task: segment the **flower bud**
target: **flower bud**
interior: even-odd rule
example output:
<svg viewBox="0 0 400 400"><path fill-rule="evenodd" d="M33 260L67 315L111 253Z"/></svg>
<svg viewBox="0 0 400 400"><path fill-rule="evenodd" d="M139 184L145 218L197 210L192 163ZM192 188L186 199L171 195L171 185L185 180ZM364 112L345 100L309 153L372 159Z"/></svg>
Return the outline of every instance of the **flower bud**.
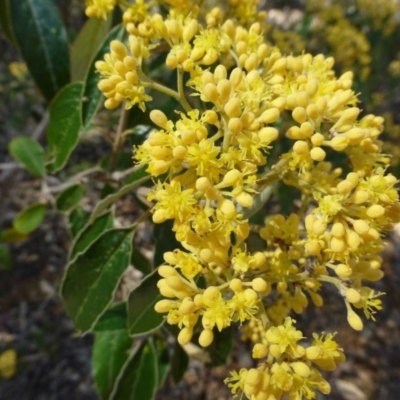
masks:
<svg viewBox="0 0 400 400"><path fill-rule="evenodd" d="M186 286L180 277L176 276L170 276L166 278L166 282L167 284L171 289L181 291L186 289Z"/></svg>
<svg viewBox="0 0 400 400"><path fill-rule="evenodd" d="M112 83L109 79L103 79L99 81L98 85L97 85L100 91L105 92L109 92L113 90L114 89L114 85Z"/></svg>
<svg viewBox="0 0 400 400"><path fill-rule="evenodd" d="M303 362L297 361L299 362L294 362L290 363L291 368L292 368L295 373L303 378L307 378L310 375L311 371L309 367Z"/></svg>
<svg viewBox="0 0 400 400"><path fill-rule="evenodd" d="M360 317L353 311L349 305L348 307L347 320L349 324L354 330L361 331L363 328L363 323Z"/></svg>
<svg viewBox="0 0 400 400"><path fill-rule="evenodd" d="M268 284L265 280L260 277L253 279L252 284L252 288L256 291L262 293L267 292L268 288L269 288Z"/></svg>
<svg viewBox="0 0 400 400"><path fill-rule="evenodd" d="M157 302L154 307L154 310L159 313L166 313L170 311L170 309L175 308L176 306L176 301L165 299L164 299Z"/></svg>
<svg viewBox="0 0 400 400"><path fill-rule="evenodd" d="M256 387L259 383L261 379L261 372L258 370L254 368L253 368L249 370L247 374L245 383L248 385Z"/></svg>
<svg viewBox="0 0 400 400"><path fill-rule="evenodd" d="M179 308L179 310L182 314L187 315L185 314L190 314L196 311L196 307L197 308L194 302L190 299L184 299L181 304Z"/></svg>
<svg viewBox="0 0 400 400"><path fill-rule="evenodd" d="M120 102L112 98L110 98L106 100L104 104L105 108L111 110L117 108L120 104Z"/></svg>
<svg viewBox="0 0 400 400"><path fill-rule="evenodd" d="M208 100L214 103L216 103L218 100L219 96L216 85L213 83L207 83L204 88L204 94Z"/></svg>
<svg viewBox="0 0 400 400"><path fill-rule="evenodd" d="M223 187L234 186L241 178L242 180L243 175L240 171L236 169L231 169L233 170L228 171L224 177L221 183L223 183Z"/></svg>
<svg viewBox="0 0 400 400"><path fill-rule="evenodd" d="M213 342L214 336L212 330L204 329L201 333L199 337L199 344L203 347L208 347Z"/></svg>
<svg viewBox="0 0 400 400"><path fill-rule="evenodd" d="M232 133L236 135L240 133L243 127L241 120L238 118L231 118L228 123L228 128Z"/></svg>
<svg viewBox="0 0 400 400"><path fill-rule="evenodd" d="M236 201L243 207L247 208L252 206L254 202L254 198L250 194L245 192L242 192L236 196L235 197Z"/></svg>
<svg viewBox="0 0 400 400"><path fill-rule="evenodd" d="M344 264L338 264L335 269L335 272L340 278L345 279L349 278L352 274L353 273L352 269L348 266Z"/></svg>
<svg viewBox="0 0 400 400"><path fill-rule="evenodd" d="M242 281L240 279L236 278L235 278L230 282L229 286L231 290L235 292L239 292L243 290Z"/></svg>
<svg viewBox="0 0 400 400"><path fill-rule="evenodd" d="M319 240L309 240L311 241L307 242L305 247L308 254L313 256L317 256L319 255L321 251L321 247L318 241Z"/></svg>
<svg viewBox="0 0 400 400"><path fill-rule="evenodd" d="M345 251L346 249L346 245L343 239L335 237L333 237L330 242L330 247L334 253L341 253Z"/></svg>
<svg viewBox="0 0 400 400"><path fill-rule="evenodd" d="M385 213L385 209L381 206L376 204L371 206L367 209L367 213L368 217L373 218L378 218L384 215Z"/></svg>
<svg viewBox="0 0 400 400"><path fill-rule="evenodd" d="M326 156L326 152L321 148L319 147L314 147L310 152L310 157L315 161L320 162L324 160Z"/></svg>
<svg viewBox="0 0 400 400"><path fill-rule="evenodd" d="M304 141L300 140L299 140L295 142L293 146L293 149L297 154L302 155L306 155L310 152L309 151L308 143Z"/></svg>
<svg viewBox="0 0 400 400"><path fill-rule="evenodd" d="M242 111L240 105L240 101L237 97L230 99L226 104L224 108L225 113L226 113L230 118L239 117Z"/></svg>
<svg viewBox="0 0 400 400"><path fill-rule="evenodd" d="M262 113L260 117L258 119L260 122L268 124L272 123L278 120L280 116L280 112L278 108L270 108Z"/></svg>
<svg viewBox="0 0 400 400"><path fill-rule="evenodd" d="M153 214L152 219L154 223L160 223L164 222L167 218L166 219L165 211L161 209L157 209Z"/></svg>
<svg viewBox="0 0 400 400"><path fill-rule="evenodd" d="M315 120L319 117L319 112L318 107L314 104L309 104L306 109L306 111L307 115L310 119Z"/></svg>
<svg viewBox="0 0 400 400"><path fill-rule="evenodd" d="M166 116L162 111L158 110L152 110L150 113L150 118L154 124L160 127L165 128L167 124L168 120Z"/></svg>
<svg viewBox="0 0 400 400"><path fill-rule="evenodd" d="M175 147L172 152L174 158L180 160L184 159L186 157L187 153L187 148L181 145Z"/></svg>
<svg viewBox="0 0 400 400"><path fill-rule="evenodd" d="M256 359L262 358L266 357L268 353L268 349L267 346L261 343L257 343L253 348L252 353L252 357Z"/></svg>
<svg viewBox="0 0 400 400"><path fill-rule="evenodd" d="M229 97L231 93L232 87L230 81L226 79L223 79L219 81L217 85L217 90L220 97L220 101L223 103L226 102Z"/></svg>
<svg viewBox="0 0 400 400"><path fill-rule="evenodd" d="M168 265L163 265L158 268L158 273L161 277L166 278L170 277L171 276L177 276L179 275L175 268ZM165 255L168 253L165 253L164 255L164 259L166 259ZM172 253L171 251L170 253Z"/></svg>
<svg viewBox="0 0 400 400"><path fill-rule="evenodd" d="M159 175L164 173L167 172L170 166L171 165L163 160L156 160L152 163L151 164L151 173L154 175Z"/></svg>
<svg viewBox="0 0 400 400"><path fill-rule="evenodd" d="M264 266L266 262L266 257L264 253L262 252L257 252L253 254L251 258L251 264L253 268L260 268Z"/></svg>
<svg viewBox="0 0 400 400"><path fill-rule="evenodd" d="M321 146L323 143L325 139L323 135L320 133L316 133L311 137L311 141L314 146Z"/></svg>
<svg viewBox="0 0 400 400"><path fill-rule="evenodd" d="M348 301L350 303L356 303L360 301L361 297L360 293L355 289L354 288L350 288L346 291L345 295L346 301Z"/></svg>
<svg viewBox="0 0 400 400"><path fill-rule="evenodd" d="M305 108L308 106L309 102L310 101L307 93L303 91L302 92L298 92L296 95L296 102L298 106Z"/></svg>
<svg viewBox="0 0 400 400"><path fill-rule="evenodd" d="M327 101L325 97L319 97L316 103L316 105L319 111L319 114L322 115L326 109L327 107Z"/></svg>
<svg viewBox="0 0 400 400"><path fill-rule="evenodd" d="M181 35L181 27L178 22L178 21L173 19L169 19L164 22L166 27L168 31L169 36L178 40Z"/></svg>
<svg viewBox="0 0 400 400"><path fill-rule="evenodd" d="M196 180L196 189L204 192L208 190L211 186L211 184L208 178L204 177L201 177Z"/></svg>
<svg viewBox="0 0 400 400"><path fill-rule="evenodd" d="M113 40L110 44L110 47L113 53L121 60L127 55L127 50L125 45L121 42L117 40Z"/></svg>
<svg viewBox="0 0 400 400"><path fill-rule="evenodd" d="M234 68L231 73L229 79L234 89L238 87L241 82L243 78L243 71L239 68Z"/></svg>
<svg viewBox="0 0 400 400"><path fill-rule="evenodd" d="M343 224L339 223L334 223L331 230L331 234L335 237L339 238L345 235L345 230Z"/></svg>
<svg viewBox="0 0 400 400"><path fill-rule="evenodd" d="M236 208L234 204L231 200L225 199L224 199L220 202L219 207L219 208L223 214L224 214L229 218L233 218L235 217L237 213Z"/></svg>
<svg viewBox="0 0 400 400"><path fill-rule="evenodd" d="M185 345L189 343L193 335L193 331L191 328L185 327L179 332L177 340L181 346Z"/></svg>
<svg viewBox="0 0 400 400"><path fill-rule="evenodd" d="M189 24L185 26L183 30L182 37L185 42L190 42L190 41L194 36L197 32L198 28L198 22L196 19L192 19L189 23Z"/></svg>
<svg viewBox="0 0 400 400"><path fill-rule="evenodd" d="M210 263L214 261L215 259L213 251L209 249L202 249L200 252L200 256L201 260L207 263Z"/></svg>
<svg viewBox="0 0 400 400"><path fill-rule="evenodd" d="M353 249L357 249L359 246L361 242L361 240L358 234L355 232L351 230L347 230L349 231L346 231L346 241L349 247Z"/></svg>
<svg viewBox="0 0 400 400"><path fill-rule="evenodd" d="M330 146L336 151L341 151L345 149L348 145L349 143L349 139L343 136L335 136L330 142Z"/></svg>
<svg viewBox="0 0 400 400"><path fill-rule="evenodd" d="M268 144L277 139L279 134L278 130L272 127L263 127L258 133L258 137L261 143L264 144Z"/></svg>
<svg viewBox="0 0 400 400"><path fill-rule="evenodd" d="M358 142L362 140L364 138L365 134L363 129L361 128L355 128L351 129L346 132L345 131L345 136L353 142Z"/></svg>
<svg viewBox="0 0 400 400"><path fill-rule="evenodd" d="M295 121L301 124L302 123L306 121L307 121L307 116L306 111L304 108L300 107L296 107L292 112L292 116Z"/></svg>
<svg viewBox="0 0 400 400"><path fill-rule="evenodd" d="M363 190L357 190L351 198L354 203L358 205L363 203L369 200L369 193Z"/></svg>
<svg viewBox="0 0 400 400"><path fill-rule="evenodd" d="M353 186L347 179L344 180L337 184L336 189L337 189L337 193L342 194L346 194L350 193L353 188Z"/></svg>
<svg viewBox="0 0 400 400"><path fill-rule="evenodd" d="M311 360L315 360L321 357L322 351L320 347L318 346L311 346L307 348L306 349L306 355L307 359Z"/></svg>
<svg viewBox="0 0 400 400"><path fill-rule="evenodd" d="M252 289L249 288L244 291L245 299L250 302L256 302L259 298L258 299L258 294Z"/></svg>

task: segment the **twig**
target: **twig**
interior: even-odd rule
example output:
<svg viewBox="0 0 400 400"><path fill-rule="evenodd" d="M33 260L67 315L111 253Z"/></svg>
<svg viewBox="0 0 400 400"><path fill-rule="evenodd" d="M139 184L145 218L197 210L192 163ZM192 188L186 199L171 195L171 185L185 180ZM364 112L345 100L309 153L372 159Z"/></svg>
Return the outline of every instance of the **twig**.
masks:
<svg viewBox="0 0 400 400"><path fill-rule="evenodd" d="M0 164L0 170L10 170L24 168L21 164L12 162L8 163L4 163Z"/></svg>
<svg viewBox="0 0 400 400"><path fill-rule="evenodd" d="M98 172L102 171L102 168L98 166L91 168L81 172L71 178L66 182L60 185L51 187L47 187L46 189L48 193L56 193L60 192L77 183L83 178L88 175Z"/></svg>
<svg viewBox="0 0 400 400"><path fill-rule="evenodd" d="M32 139L38 141L39 141L41 137L45 131L45 129L49 121L49 113L46 111L43 116L32 135Z"/></svg>
<svg viewBox="0 0 400 400"><path fill-rule="evenodd" d="M117 163L118 150L119 151L121 144L121 138L122 134L125 130L127 123L129 114L129 110L123 108L121 114L117 131L116 135L114 139L113 146L110 163L110 168L112 172L115 168Z"/></svg>

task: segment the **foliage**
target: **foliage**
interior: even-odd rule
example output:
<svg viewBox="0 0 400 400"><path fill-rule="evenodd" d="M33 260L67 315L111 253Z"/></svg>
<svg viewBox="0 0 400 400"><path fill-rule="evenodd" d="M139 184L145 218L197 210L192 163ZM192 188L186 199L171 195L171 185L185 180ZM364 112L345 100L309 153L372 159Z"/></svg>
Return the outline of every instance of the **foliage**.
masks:
<svg viewBox="0 0 400 400"><path fill-rule="evenodd" d="M328 11L324 0L308 2L300 23L288 28L266 21L266 13L257 9L258 1L230 1L217 6L210 1L85 0L87 20L71 47L61 18L51 0L37 2L4 0L1 21L9 39L18 47L34 80L47 102L49 115L46 146L28 137L18 137L9 144L9 154L44 186L43 199L18 213L11 228L1 233L2 242L24 240L42 221L48 208L54 207L68 219L72 243L61 289L66 308L80 333L94 333L93 369L96 386L102 399L153 398L169 370L175 382L182 378L189 361L184 348L192 341L203 347L213 365L224 365L230 352L235 330L253 343L254 368L232 371L225 381L233 394L253 399L314 399L317 391L328 394L331 387L320 371L333 371L345 358L343 350L335 341L335 333L315 333L308 343L297 328L293 313L301 314L309 304L324 306L323 286L331 285L341 296L351 328L363 330L362 312L367 320L382 308L381 294L368 285L382 278L380 253L384 236L400 218L396 179L388 170L390 160L382 140L384 118L361 110L360 98L371 108L377 69L384 68L392 72L388 82L399 83L395 60L378 61L373 57L381 39L389 45L396 36L396 21L390 17L394 1L382 1L381 13L375 14L370 1L355 1L353 8L338 0L329 3ZM72 175L69 161L79 143L96 130L109 140L109 156ZM154 259L150 263L135 243L135 234L148 219L154 223ZM132 265L143 275L130 293L121 296L121 280ZM136 210L129 223L119 218L121 200L128 195ZM5 246L1 245L0 268L10 268L11 261ZM95 203L90 209L84 205L85 192L95 186ZM48 187L49 175L66 179L60 186ZM165 343L171 336L176 341L172 352ZM279 210L271 212L271 203L279 204ZM4 368L3 375L12 376L11 369ZM364 89L361 98L353 87ZM25 26L30 27L28 41Z"/></svg>

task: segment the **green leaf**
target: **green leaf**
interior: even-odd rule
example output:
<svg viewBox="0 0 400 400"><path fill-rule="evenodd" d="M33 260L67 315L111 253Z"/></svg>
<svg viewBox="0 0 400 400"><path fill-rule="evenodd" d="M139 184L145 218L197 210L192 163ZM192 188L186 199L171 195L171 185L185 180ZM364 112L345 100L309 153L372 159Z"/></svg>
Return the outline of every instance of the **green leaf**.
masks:
<svg viewBox="0 0 400 400"><path fill-rule="evenodd" d="M83 186L79 184L76 184L69 187L63 191L57 196L55 205L58 210L62 212L66 212L70 211L78 205L84 194L84 190Z"/></svg>
<svg viewBox="0 0 400 400"><path fill-rule="evenodd" d="M160 278L156 270L143 280L137 288L136 288L130 293L128 301L128 330L131 335L137 335L151 332L159 327L163 323L164 319L162 314L158 313L153 309L156 302L162 299L162 297L157 286L157 283Z"/></svg>
<svg viewBox="0 0 400 400"><path fill-rule="evenodd" d="M12 156L18 161L33 175L39 177L44 177L46 172L45 169L45 162L44 151L42 147L39 143L32 139L28 137L24 136L20 136L11 141L9 145L9 151Z"/></svg>
<svg viewBox="0 0 400 400"><path fill-rule="evenodd" d="M85 252L93 242L97 240L105 231L113 227L113 216L111 212L108 212L98 218L92 223L87 225L82 231L76 238L72 246L70 260L73 260L77 255Z"/></svg>
<svg viewBox="0 0 400 400"><path fill-rule="evenodd" d="M127 330L127 306L126 302L121 302L111 306L100 318L93 329L95 332Z"/></svg>
<svg viewBox="0 0 400 400"><path fill-rule="evenodd" d="M96 333L93 349L92 364L93 362L93 374L97 390L100 395L101 399L107 400L110 396L117 378L122 368L129 356L128 352L132 342L126 330L115 332L100 332Z"/></svg>
<svg viewBox="0 0 400 400"><path fill-rule="evenodd" d="M220 333L218 330L214 330L214 338L213 342L207 350L210 356L213 366L225 365L228 357L231 351L233 346L232 329L230 327L223 329Z"/></svg>
<svg viewBox="0 0 400 400"><path fill-rule="evenodd" d="M8 270L12 268L12 256L8 248L0 244L0 270Z"/></svg>
<svg viewBox="0 0 400 400"><path fill-rule="evenodd" d="M100 317L106 310L113 299L115 291L122 275L129 265L132 248L132 238L133 234L132 229L114 229L106 232L101 236L88 248L86 252L80 255L68 265L62 285L61 292L64 299L66 309L79 330L83 333L90 331Z"/></svg>
<svg viewBox="0 0 400 400"><path fill-rule="evenodd" d="M10 8L9 1L7 0L0 0L0 21L1 27L3 31L12 44L15 45L17 44L14 35L12 28L11 18L10 13Z"/></svg>
<svg viewBox="0 0 400 400"><path fill-rule="evenodd" d="M167 341L162 338L155 336L154 338L156 350L158 365L158 387L162 386L164 383L169 371L171 367Z"/></svg>
<svg viewBox="0 0 400 400"><path fill-rule="evenodd" d="M79 206L75 208L74 208L69 215L69 228L73 237L76 237L78 233L82 230L89 220L90 216L90 212L86 211L80 206Z"/></svg>
<svg viewBox="0 0 400 400"><path fill-rule="evenodd" d="M174 382L177 383L181 380L186 371L188 367L189 361L189 357L180 344L176 341L175 343L173 355L171 362L171 371Z"/></svg>
<svg viewBox="0 0 400 400"><path fill-rule="evenodd" d="M90 220L92 221L100 215L112 204L121 197L127 194L135 189L143 183L149 180L150 176L146 173L141 173L141 177L137 177L137 180L131 183L121 187L117 192L109 195L99 202L94 209Z"/></svg>
<svg viewBox="0 0 400 400"><path fill-rule="evenodd" d="M294 201L299 197L299 190L295 187L287 185L282 182L280 182L277 187L276 191L279 198L279 202L280 210L283 215L288 215L292 212L293 208Z"/></svg>
<svg viewBox="0 0 400 400"><path fill-rule="evenodd" d="M0 231L0 240L6 243L11 243L9 244L15 243L19 243L25 240L29 237L29 234L23 233L18 232L13 226L2 231Z"/></svg>
<svg viewBox="0 0 400 400"><path fill-rule="evenodd" d="M49 150L54 159L48 169L53 173L63 168L75 146L77 145L81 128L80 115L79 115L82 87L82 83L74 83L64 87L57 95L52 102L50 106L50 117L47 132Z"/></svg>
<svg viewBox="0 0 400 400"><path fill-rule="evenodd" d="M135 268L140 271L145 275L146 275L150 274L153 270L152 266L148 259L134 246L133 249L132 254L131 263L134 267Z"/></svg>
<svg viewBox="0 0 400 400"><path fill-rule="evenodd" d="M14 229L20 233L25 234L29 233L33 231L39 227L44 218L46 211L46 205L42 203L36 203L21 211L16 217L13 222Z"/></svg>
<svg viewBox="0 0 400 400"><path fill-rule="evenodd" d="M111 26L111 19L110 17L106 20L94 18L89 18L83 26L73 44L71 51L71 78L72 82L84 79L91 61L101 43L103 42Z"/></svg>
<svg viewBox="0 0 400 400"><path fill-rule="evenodd" d="M14 35L26 64L36 83L43 93L47 100L51 100L60 89L70 81L70 71L69 52L67 36L63 24L53 0L42 0L38 1L30 0L3 0L8 2L10 9L10 13Z"/></svg>
<svg viewBox="0 0 400 400"><path fill-rule="evenodd" d="M151 400L154 398L158 385L158 369L156 353L153 343L149 341L143 345L136 351L132 353L122 369L109 400Z"/></svg>
<svg viewBox="0 0 400 400"><path fill-rule="evenodd" d="M125 32L124 26L118 25L110 31L107 37L99 48L92 60L85 79L82 93L81 114L81 119L83 126L87 126L95 115L102 102L102 94L98 88L97 85L99 81L99 75L96 71L95 66L96 61L103 59L105 54L110 52L109 48L111 40L122 40Z"/></svg>

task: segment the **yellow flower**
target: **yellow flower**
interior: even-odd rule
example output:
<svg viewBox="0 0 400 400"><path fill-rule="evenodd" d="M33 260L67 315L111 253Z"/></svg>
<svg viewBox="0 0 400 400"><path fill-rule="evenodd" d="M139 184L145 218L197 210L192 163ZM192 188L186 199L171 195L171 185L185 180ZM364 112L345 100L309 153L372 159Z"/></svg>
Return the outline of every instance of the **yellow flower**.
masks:
<svg viewBox="0 0 400 400"><path fill-rule="evenodd" d="M206 308L202 320L202 324L205 329L211 330L216 325L219 331L220 331L230 325L231 320L230 318L231 310L227 303L223 298L220 291L214 287L210 287L203 293L203 301Z"/></svg>
<svg viewBox="0 0 400 400"><path fill-rule="evenodd" d="M196 204L196 200L193 196L193 189L188 189L182 190L180 182L172 181L171 184L166 183L162 184L158 181L158 190L149 196L149 200L151 200L155 197L157 198L157 202L153 209L154 212L153 219L157 224L168 219L175 219L179 222L183 222L191 218L196 212L194 205Z"/></svg>
<svg viewBox="0 0 400 400"><path fill-rule="evenodd" d="M296 322L289 317L288 316L285 320L284 324L277 327L272 327L266 331L266 335L267 341L272 344L276 344L279 350L280 355L286 352L290 353L294 356L298 354L298 347L297 342L303 338L302 332L296 329L292 324Z"/></svg>
<svg viewBox="0 0 400 400"><path fill-rule="evenodd" d="M8 379L13 377L16 371L17 357L15 350L11 349L4 351L0 356L0 376L3 378Z"/></svg>
<svg viewBox="0 0 400 400"><path fill-rule="evenodd" d="M106 20L108 15L114 8L116 4L116 0L85 0L86 8L85 12L86 14L89 18L97 18Z"/></svg>

